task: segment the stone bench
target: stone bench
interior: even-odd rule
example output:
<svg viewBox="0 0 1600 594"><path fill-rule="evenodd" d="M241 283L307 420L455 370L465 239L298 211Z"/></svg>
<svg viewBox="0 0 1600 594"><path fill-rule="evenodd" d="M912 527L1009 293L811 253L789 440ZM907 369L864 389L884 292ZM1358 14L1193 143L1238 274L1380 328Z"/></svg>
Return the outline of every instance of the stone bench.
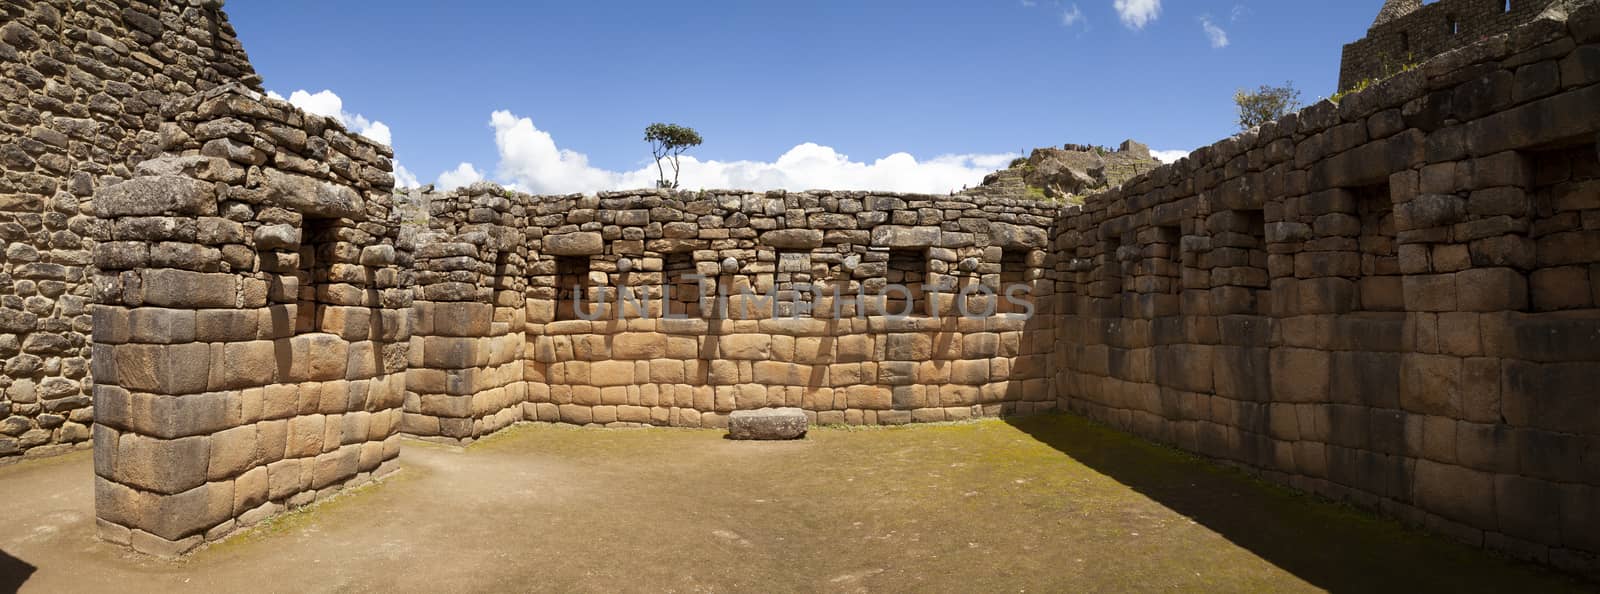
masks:
<svg viewBox="0 0 1600 594"><path fill-rule="evenodd" d="M729 438L737 440L790 440L804 437L808 428L808 420L802 409L790 407L734 411L729 418Z"/></svg>

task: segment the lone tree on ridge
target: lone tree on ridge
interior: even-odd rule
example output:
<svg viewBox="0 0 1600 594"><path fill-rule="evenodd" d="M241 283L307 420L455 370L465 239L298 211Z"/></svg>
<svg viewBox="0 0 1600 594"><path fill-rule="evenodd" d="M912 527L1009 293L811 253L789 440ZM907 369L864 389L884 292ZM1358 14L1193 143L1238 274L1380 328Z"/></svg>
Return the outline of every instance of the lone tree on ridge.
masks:
<svg viewBox="0 0 1600 594"><path fill-rule="evenodd" d="M703 140L699 133L691 128L675 124L653 123L645 129L645 140L651 143L652 151L658 170L658 188L677 188L680 169L679 156L689 149L701 145ZM663 158L667 159L673 170L673 175L670 183L666 178L662 164Z"/></svg>
<svg viewBox="0 0 1600 594"><path fill-rule="evenodd" d="M1300 91L1294 88L1292 82L1286 82L1282 87L1263 85L1254 93L1241 89L1236 91L1234 100L1238 107L1239 126L1243 130L1248 130L1267 122L1276 120L1301 108Z"/></svg>

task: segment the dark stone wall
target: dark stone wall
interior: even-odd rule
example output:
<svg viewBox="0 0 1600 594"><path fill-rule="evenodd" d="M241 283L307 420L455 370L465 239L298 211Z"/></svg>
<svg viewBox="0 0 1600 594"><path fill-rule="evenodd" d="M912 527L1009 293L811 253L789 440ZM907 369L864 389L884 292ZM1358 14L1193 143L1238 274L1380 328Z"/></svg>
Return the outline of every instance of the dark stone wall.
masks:
<svg viewBox="0 0 1600 594"><path fill-rule="evenodd" d="M1592 575L1600 571L1600 391L1600 258L1600 10L1591 4L1565 19L1543 19L1463 48L1335 103L1325 102L1204 149L1068 211L1055 227L1058 309L1054 385L1065 408L1140 435L1249 469L1270 480L1370 508L1461 540Z"/></svg>

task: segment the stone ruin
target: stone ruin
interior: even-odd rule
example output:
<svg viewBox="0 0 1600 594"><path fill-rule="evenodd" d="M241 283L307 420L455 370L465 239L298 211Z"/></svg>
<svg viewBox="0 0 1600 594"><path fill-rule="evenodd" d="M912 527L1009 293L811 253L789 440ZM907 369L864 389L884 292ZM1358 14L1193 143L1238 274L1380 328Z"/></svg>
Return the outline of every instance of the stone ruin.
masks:
<svg viewBox="0 0 1600 594"><path fill-rule="evenodd" d="M1116 151L1097 146L1068 144L1059 149L1048 147L1033 150L1028 157L1015 160L1009 168L987 175L980 186L961 192L966 195L1021 199L1028 198L1043 198L1070 201L1120 185L1136 176L1153 170L1162 163L1153 158L1147 145L1128 139Z"/></svg>
<svg viewBox="0 0 1600 594"><path fill-rule="evenodd" d="M1583 4L1584 0L1437 0L1426 3L1422 0L1386 0L1365 37L1346 45L1343 50L1338 91L1348 91L1364 83L1369 84L1415 66L1439 54L1471 45L1491 37L1507 33L1515 28L1545 16L1560 18L1570 7Z"/></svg>
<svg viewBox="0 0 1600 594"><path fill-rule="evenodd" d="M1600 566L1600 174L1600 6L1582 1L1450 51L1340 101L1315 105L1132 178L1073 207L989 195L923 196L870 192L641 191L534 197L487 185L396 198L389 150L282 102L266 98L217 2L169 0L33 0L0 5L0 241L5 241L0 281L0 456L41 455L93 441L100 535L146 553L172 555L395 470L401 435L463 443L524 421L616 426L725 427L734 412L793 406L814 423L897 424L1064 410L1488 548L1595 576ZM1022 306L964 288L1028 286ZM907 294L877 292L889 283L911 287Z"/></svg>

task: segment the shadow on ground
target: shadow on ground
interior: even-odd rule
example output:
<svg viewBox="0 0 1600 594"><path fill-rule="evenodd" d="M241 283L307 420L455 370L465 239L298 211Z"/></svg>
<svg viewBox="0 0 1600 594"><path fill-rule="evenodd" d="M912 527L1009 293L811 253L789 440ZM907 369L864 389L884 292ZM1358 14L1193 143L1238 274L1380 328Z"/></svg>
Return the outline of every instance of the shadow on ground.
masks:
<svg viewBox="0 0 1600 594"><path fill-rule="evenodd" d="M1080 417L1068 415L1046 415L1009 419L1007 423L1092 469L1185 516L1312 585L1331 592L1418 591L1519 591L1584 590L1597 586L1557 572L1495 556L1481 550L1430 535L1356 509L1253 479L1243 472L1137 438Z"/></svg>
<svg viewBox="0 0 1600 594"><path fill-rule="evenodd" d="M17 592L21 587L36 570L34 566L0 550L0 592Z"/></svg>

